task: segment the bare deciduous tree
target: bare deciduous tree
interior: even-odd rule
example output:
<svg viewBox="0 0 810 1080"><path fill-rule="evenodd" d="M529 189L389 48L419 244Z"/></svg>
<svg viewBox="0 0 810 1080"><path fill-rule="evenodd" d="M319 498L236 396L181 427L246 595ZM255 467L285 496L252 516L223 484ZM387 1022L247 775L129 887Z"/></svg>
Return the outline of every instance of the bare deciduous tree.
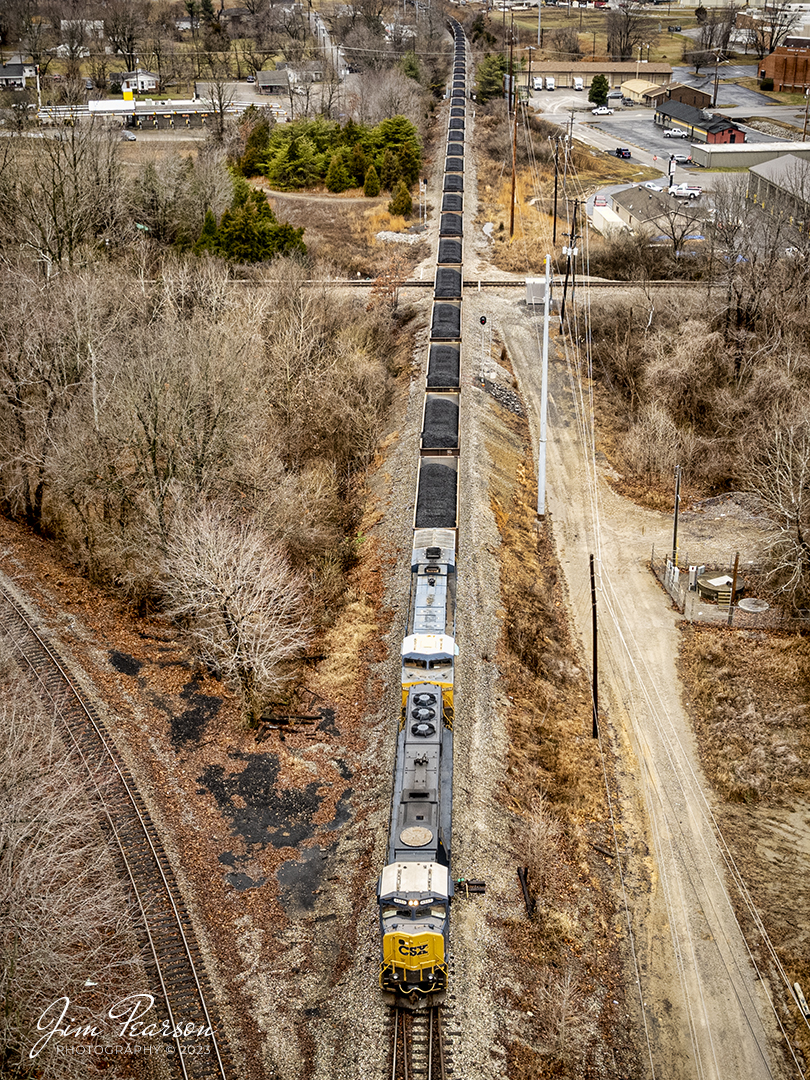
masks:
<svg viewBox="0 0 810 1080"><path fill-rule="evenodd" d="M136 66L137 52L146 26L148 6L143 0L102 0L100 13L104 20L105 33L113 48L123 56L129 70L134 70Z"/></svg>
<svg viewBox="0 0 810 1080"><path fill-rule="evenodd" d="M230 71L230 57L228 53L218 52L206 52L204 71L204 80L200 89L200 95L204 103L208 105L214 116L213 136L216 142L221 143L224 137L227 111L234 101L235 88Z"/></svg>
<svg viewBox="0 0 810 1080"><path fill-rule="evenodd" d="M271 698L285 683L287 662L299 656L308 642L309 630L302 581L293 574L282 551L268 544L260 531L240 521L233 513L207 505L176 519L166 553L164 587L172 616L188 621L200 658L216 669L240 692L244 718L255 725Z"/></svg>
<svg viewBox="0 0 810 1080"><path fill-rule="evenodd" d="M632 59L634 50L650 38L651 25L642 8L628 4L618 10L609 11L606 19L607 41L607 51L613 59L622 61Z"/></svg>
<svg viewBox="0 0 810 1080"><path fill-rule="evenodd" d="M761 15L749 29L748 42L760 59L770 54L780 45L796 26L800 18L800 12L795 6L785 3L774 3L770 4L766 3Z"/></svg>
<svg viewBox="0 0 810 1080"><path fill-rule="evenodd" d="M548 36L550 47L557 56L563 59L575 59L581 55L581 49L577 30L573 27L565 27L552 30Z"/></svg>
<svg viewBox="0 0 810 1080"><path fill-rule="evenodd" d="M773 531L767 541L771 564L770 577L778 591L794 607L805 607L810 599L810 423L803 421L777 428L767 445L751 464L749 476L751 489L758 495L773 523Z"/></svg>
<svg viewBox="0 0 810 1080"><path fill-rule="evenodd" d="M84 245L100 236L117 222L122 177L114 134L88 121L63 129L57 137L43 138L32 158L26 140L16 141L13 167L7 167L0 175L0 244L24 247L33 252L49 278L54 269L74 265Z"/></svg>

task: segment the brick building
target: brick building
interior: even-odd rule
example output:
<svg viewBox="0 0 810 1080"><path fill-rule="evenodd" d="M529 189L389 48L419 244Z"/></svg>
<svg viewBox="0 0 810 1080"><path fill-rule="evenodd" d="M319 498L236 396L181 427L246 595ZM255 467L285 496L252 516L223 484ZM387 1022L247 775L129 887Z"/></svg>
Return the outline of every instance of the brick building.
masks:
<svg viewBox="0 0 810 1080"><path fill-rule="evenodd" d="M799 49L780 46L760 62L760 78L773 78L774 90L781 91L806 90L810 85L810 49Z"/></svg>

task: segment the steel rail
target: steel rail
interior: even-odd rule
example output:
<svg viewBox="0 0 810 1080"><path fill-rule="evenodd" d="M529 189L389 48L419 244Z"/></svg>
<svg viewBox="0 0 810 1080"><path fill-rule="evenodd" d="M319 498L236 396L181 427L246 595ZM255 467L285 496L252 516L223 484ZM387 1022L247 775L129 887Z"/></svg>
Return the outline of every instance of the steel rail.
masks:
<svg viewBox="0 0 810 1080"><path fill-rule="evenodd" d="M190 921L182 901L174 896L177 886L154 825L146 810L138 805L140 795L126 768L117 760L118 754L102 722L86 704L55 650L38 631L32 619L18 601L0 584L0 600L5 608L0 620L16 650L64 723L74 747L86 767L104 818L113 837L141 914L142 925L138 928L146 937L171 1027L179 1070L185 1080L201 1080L212 1075L227 1080L228 1072L225 1059L229 1054L224 1042L220 1047L216 1032L216 1023L209 1009L193 954L200 951L190 927L183 927L184 919ZM199 1008L204 1024L194 1022L193 1029L208 1028L214 1054L207 1062L201 1054L186 1057L183 1030L189 1020L172 1008L172 998L189 998L189 980L193 983L196 1001L179 1001L179 1009ZM95 737L96 748L101 747L106 765L113 768L112 777L126 798L118 806L117 819L96 779L96 772L80 740L81 735ZM28 650L9 624L9 610L29 638ZM154 889L156 880L163 890L163 897L143 895L144 887ZM52 680L58 684L61 694L41 674L44 666ZM138 830L135 836L125 837L126 827L134 824ZM155 902L168 901L168 910L155 911ZM30 639L43 656L30 655ZM74 710L73 724L66 714L66 707ZM145 843L146 852L136 850Z"/></svg>
<svg viewBox="0 0 810 1080"><path fill-rule="evenodd" d="M423 1011L413 1012L407 1009L395 1007L393 1011L393 1038L391 1060L391 1080L447 1080L447 1076L440 1006L432 1006ZM424 1061L417 1061L414 1052L418 1042L425 1057ZM423 1046L419 1035L425 1039Z"/></svg>

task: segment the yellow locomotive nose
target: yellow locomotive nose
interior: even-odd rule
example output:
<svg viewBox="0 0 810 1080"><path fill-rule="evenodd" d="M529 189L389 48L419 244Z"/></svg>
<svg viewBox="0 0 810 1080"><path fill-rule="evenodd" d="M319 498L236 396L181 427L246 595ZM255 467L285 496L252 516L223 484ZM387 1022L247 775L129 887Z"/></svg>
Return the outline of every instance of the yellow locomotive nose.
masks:
<svg viewBox="0 0 810 1080"><path fill-rule="evenodd" d="M414 992L424 994L446 989L447 971L444 961L444 939L441 933L430 932L411 934L392 932L383 936L383 958L380 975L381 988L385 990L407 994Z"/></svg>

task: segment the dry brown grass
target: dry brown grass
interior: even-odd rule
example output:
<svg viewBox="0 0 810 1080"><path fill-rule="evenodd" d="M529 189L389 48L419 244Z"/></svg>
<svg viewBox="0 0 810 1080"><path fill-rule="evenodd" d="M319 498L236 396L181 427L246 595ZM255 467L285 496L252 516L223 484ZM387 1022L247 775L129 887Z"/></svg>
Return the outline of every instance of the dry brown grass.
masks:
<svg viewBox="0 0 810 1080"><path fill-rule="evenodd" d="M533 127L536 169L520 163L516 175L514 229L513 238L509 237L512 193L511 186L511 152L504 117L491 113L480 118L482 133L478 172L479 192L479 208L477 223L494 222L496 227L489 256L500 269L518 273L541 268L542 253L552 249L554 170L553 163L546 160L547 148L539 137L550 125L544 125L539 133ZM563 220L567 203L580 193L590 192L605 184L619 182L639 182L654 175L652 170L605 154L576 152L574 156L575 178L559 185L558 214ZM564 227L558 226L558 245L565 242ZM526 149L519 147L519 157L526 159Z"/></svg>
<svg viewBox="0 0 810 1080"><path fill-rule="evenodd" d="M691 627L684 630L679 667L688 692L688 700L698 732L704 764L713 783L726 799L738 801L779 800L810 797L810 783L805 764L810 753L807 692L810 685L810 641L805 636Z"/></svg>
<svg viewBox="0 0 810 1080"><path fill-rule="evenodd" d="M337 195L301 193L290 194L271 192L270 200L278 217L306 230L304 239L311 257L349 277L375 278L385 268L393 251L402 255L408 271L428 254L424 240L414 244L400 244L376 240L376 234L382 231L405 232L413 222L388 213L387 205L391 198L346 200Z"/></svg>
<svg viewBox="0 0 810 1080"><path fill-rule="evenodd" d="M584 673L576 666L555 552L547 530L535 531L536 493L527 421L492 405L486 446L491 456L490 501L501 536L501 599L505 632L498 659L503 689L512 702L507 720L511 748L500 794L513 815L517 858L530 867L530 890L536 906L532 921L516 911L495 921L508 943L518 980L507 980L499 991L505 1007L534 1015L531 1047L519 1037L506 1044L509 1076L516 1080L597 1075L607 1080L630 1074L635 1051L626 1024L616 1021L626 1015L616 940L609 930L614 920L609 879L602 857L594 857L591 841L608 844L601 762L591 734L590 694ZM502 354L500 363L509 370L509 358ZM508 967L499 955L499 968Z"/></svg>

